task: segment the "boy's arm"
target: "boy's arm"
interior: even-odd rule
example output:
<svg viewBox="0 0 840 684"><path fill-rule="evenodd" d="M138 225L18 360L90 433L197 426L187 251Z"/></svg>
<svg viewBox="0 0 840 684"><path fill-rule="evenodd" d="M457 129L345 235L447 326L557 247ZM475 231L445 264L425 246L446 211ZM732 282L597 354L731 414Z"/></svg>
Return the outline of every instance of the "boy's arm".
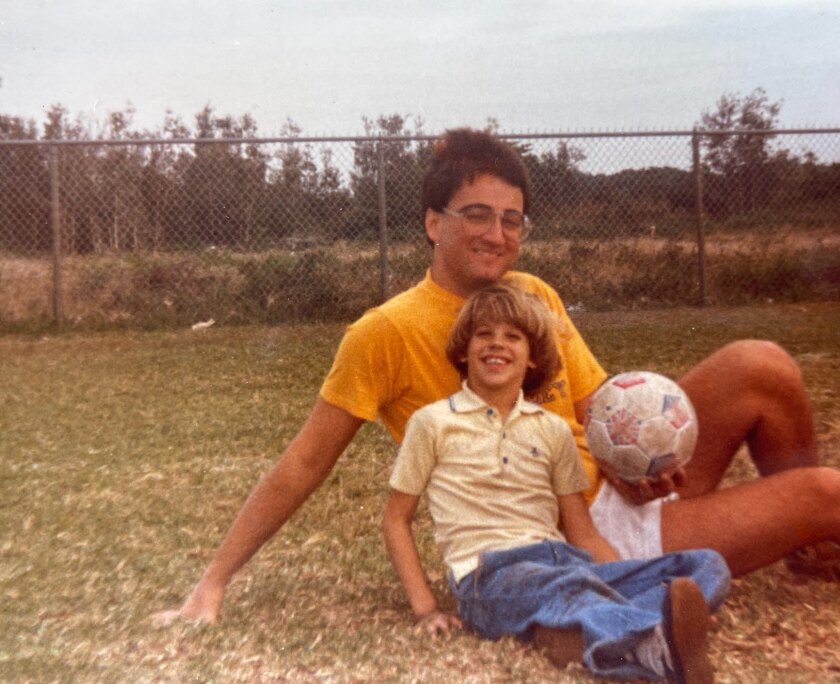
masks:
<svg viewBox="0 0 840 684"><path fill-rule="evenodd" d="M621 560L616 551L599 532L592 521L589 511L582 493L577 493L557 496L563 532L570 544L588 551L596 562L605 562Z"/></svg>
<svg viewBox="0 0 840 684"><path fill-rule="evenodd" d="M416 617L424 621L427 631L433 635L439 631L448 633L451 627L461 625L457 618L441 613L427 580L414 539L411 525L421 497L408 494L392 489L386 505L383 520L383 532L390 559L408 596L409 602Z"/></svg>

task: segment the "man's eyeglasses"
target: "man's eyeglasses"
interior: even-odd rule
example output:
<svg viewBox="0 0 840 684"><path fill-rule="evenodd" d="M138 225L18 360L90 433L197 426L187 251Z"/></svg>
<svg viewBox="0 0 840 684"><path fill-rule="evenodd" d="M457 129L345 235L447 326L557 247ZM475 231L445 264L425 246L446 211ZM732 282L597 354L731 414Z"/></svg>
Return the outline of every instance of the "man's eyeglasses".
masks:
<svg viewBox="0 0 840 684"><path fill-rule="evenodd" d="M470 235L477 236L484 235L494 226L497 216L500 221L503 234L507 239L513 240L524 241L531 232L531 223L527 216L515 210L508 210L501 212L495 212L491 207L481 204L469 205L457 211L444 206L443 214L461 219L466 230Z"/></svg>

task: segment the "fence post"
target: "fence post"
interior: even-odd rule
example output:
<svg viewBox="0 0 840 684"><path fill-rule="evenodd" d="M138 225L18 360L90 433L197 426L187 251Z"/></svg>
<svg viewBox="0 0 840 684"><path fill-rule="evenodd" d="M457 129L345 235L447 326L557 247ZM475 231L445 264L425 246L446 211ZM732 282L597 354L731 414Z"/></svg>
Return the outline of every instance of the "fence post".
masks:
<svg viewBox="0 0 840 684"><path fill-rule="evenodd" d="M700 160L700 134L695 128L692 135L692 147L693 169L695 184L695 216L697 247L699 288L698 298L700 306L705 306L706 301L705 258L704 223L704 208L702 168Z"/></svg>
<svg viewBox="0 0 840 684"><path fill-rule="evenodd" d="M379 247L380 269L380 301L385 302L388 297L388 282L389 278L388 265L388 237L387 214L385 184L385 174L384 151L381 138L377 143L377 173L379 216Z"/></svg>
<svg viewBox="0 0 840 684"><path fill-rule="evenodd" d="M51 145L49 149L51 220L53 243L53 276L52 299L53 323L59 331L63 325L62 272L62 253L60 215L59 161L58 145Z"/></svg>

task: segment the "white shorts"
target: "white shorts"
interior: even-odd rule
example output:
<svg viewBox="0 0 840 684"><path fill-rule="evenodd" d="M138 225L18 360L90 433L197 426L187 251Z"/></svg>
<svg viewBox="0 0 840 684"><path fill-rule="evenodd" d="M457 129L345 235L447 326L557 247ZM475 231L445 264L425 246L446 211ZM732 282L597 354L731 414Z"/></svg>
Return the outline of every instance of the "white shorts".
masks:
<svg viewBox="0 0 840 684"><path fill-rule="evenodd" d="M622 559L641 559L658 557L663 553L661 539L661 509L664 502L679 499L678 495L674 493L639 506L628 503L609 482L604 481L590 508L590 514L598 530L616 550Z"/></svg>

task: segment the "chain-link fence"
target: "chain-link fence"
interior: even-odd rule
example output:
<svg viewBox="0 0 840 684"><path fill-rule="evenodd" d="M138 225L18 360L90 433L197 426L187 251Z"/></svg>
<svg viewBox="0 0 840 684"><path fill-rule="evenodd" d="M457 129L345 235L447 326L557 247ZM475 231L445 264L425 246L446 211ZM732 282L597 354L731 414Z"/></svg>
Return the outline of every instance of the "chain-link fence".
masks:
<svg viewBox="0 0 840 684"><path fill-rule="evenodd" d="M415 137L63 141L0 141L0 329L32 329L49 325L158 327L187 325L211 319L219 323L347 319L420 280L431 259L423 231L419 191L433 137ZM518 266L551 282L569 304L589 309L834 298L840 297L840 129L782 131L505 135L522 153L533 181L532 236L523 246Z"/></svg>

